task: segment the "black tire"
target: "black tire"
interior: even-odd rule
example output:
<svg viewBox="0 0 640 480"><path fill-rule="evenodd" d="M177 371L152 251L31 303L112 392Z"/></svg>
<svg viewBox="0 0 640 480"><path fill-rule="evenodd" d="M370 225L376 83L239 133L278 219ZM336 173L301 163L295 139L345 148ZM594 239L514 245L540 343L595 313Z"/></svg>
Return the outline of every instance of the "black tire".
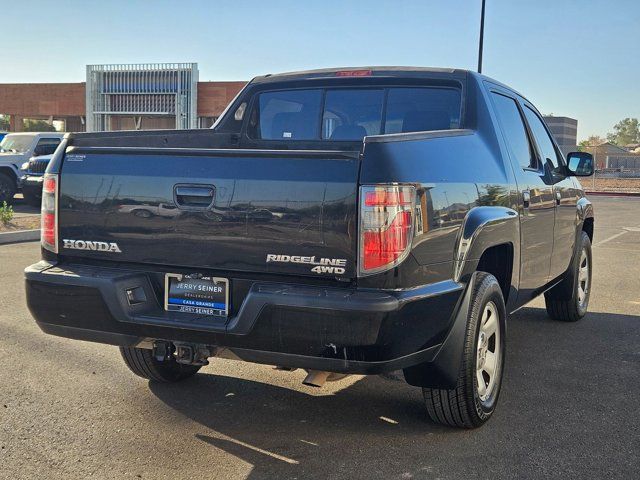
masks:
<svg viewBox="0 0 640 480"><path fill-rule="evenodd" d="M200 366L185 365L177 363L173 357L164 361L158 361L153 355L151 349L143 349L131 347L119 347L123 358L129 369L136 375L154 382L169 383L181 381L194 375L199 371Z"/></svg>
<svg viewBox="0 0 640 480"><path fill-rule="evenodd" d="M42 199L41 195L38 194L30 190L24 190L24 188L22 192L25 202L29 205L35 207L40 207L41 205Z"/></svg>
<svg viewBox="0 0 640 480"><path fill-rule="evenodd" d="M458 376L456 388L451 390L423 388L423 394L428 415L433 422L460 428L476 428L488 421L496 407L501 387L505 353L505 328L506 312L502 291L496 278L491 274L479 272L473 289L464 343L462 363ZM492 321L497 321L496 334L488 338L484 335L482 345L488 340L488 351L490 351L492 338L495 357L495 371L493 383L485 384L485 393L481 395L479 391L478 373L476 368L479 364L482 370L485 360L478 347L481 331L481 326L488 325L488 320L494 312L487 316L487 322L482 322L486 310L490 308L491 303L496 316ZM479 373L485 381L484 370Z"/></svg>
<svg viewBox="0 0 640 480"><path fill-rule="evenodd" d="M583 318L587 311L591 291L592 269L592 251L590 237L582 230L570 266L561 282L545 293L545 302L548 315L555 320L569 322L574 322ZM586 262L587 275L585 280L580 275L580 270Z"/></svg>
<svg viewBox="0 0 640 480"><path fill-rule="evenodd" d="M0 173L0 207L6 201L9 206L13 203L13 198L17 190L16 182L9 176L3 173Z"/></svg>

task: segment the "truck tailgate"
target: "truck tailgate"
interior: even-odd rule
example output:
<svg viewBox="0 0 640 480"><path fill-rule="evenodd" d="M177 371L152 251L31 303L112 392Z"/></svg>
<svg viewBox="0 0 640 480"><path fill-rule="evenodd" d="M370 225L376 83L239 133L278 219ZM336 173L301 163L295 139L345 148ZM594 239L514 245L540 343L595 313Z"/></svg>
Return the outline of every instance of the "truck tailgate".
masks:
<svg viewBox="0 0 640 480"><path fill-rule="evenodd" d="M61 170L59 202L59 224L60 254L67 256L192 268L349 278L355 276L357 220L356 208L359 162L357 153L328 151L225 150L168 148L164 149L73 147L68 149ZM116 243L117 248L106 248L104 244Z"/></svg>

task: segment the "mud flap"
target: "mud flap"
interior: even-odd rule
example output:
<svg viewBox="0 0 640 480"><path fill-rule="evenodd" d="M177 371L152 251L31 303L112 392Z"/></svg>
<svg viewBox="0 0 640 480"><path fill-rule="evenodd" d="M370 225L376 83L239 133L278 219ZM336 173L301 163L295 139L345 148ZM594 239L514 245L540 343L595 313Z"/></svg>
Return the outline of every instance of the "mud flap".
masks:
<svg viewBox="0 0 640 480"><path fill-rule="evenodd" d="M458 375L462 362L465 337L472 294L478 272L474 272L471 276L455 316L453 324L441 348L432 361L409 367L403 370L406 382L413 386L444 389L452 389L456 387Z"/></svg>

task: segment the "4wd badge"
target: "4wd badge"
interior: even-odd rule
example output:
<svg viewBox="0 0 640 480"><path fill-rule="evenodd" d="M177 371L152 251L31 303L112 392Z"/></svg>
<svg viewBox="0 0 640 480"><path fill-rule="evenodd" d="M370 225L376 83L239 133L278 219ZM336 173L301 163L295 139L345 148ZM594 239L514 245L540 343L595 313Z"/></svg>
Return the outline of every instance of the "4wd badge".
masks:
<svg viewBox="0 0 640 480"><path fill-rule="evenodd" d="M346 259L340 259L322 258L318 259L314 256L279 255L275 254L267 254L266 259L267 263L273 262L286 263L296 263L312 265L311 272L320 274L324 273L341 275L345 273L345 269L347 261Z"/></svg>

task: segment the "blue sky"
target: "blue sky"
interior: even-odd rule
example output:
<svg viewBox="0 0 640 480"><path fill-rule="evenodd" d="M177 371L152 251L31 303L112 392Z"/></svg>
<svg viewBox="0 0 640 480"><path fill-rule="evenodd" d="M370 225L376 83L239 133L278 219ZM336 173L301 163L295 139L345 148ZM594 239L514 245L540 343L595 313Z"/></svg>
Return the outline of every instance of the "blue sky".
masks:
<svg viewBox="0 0 640 480"><path fill-rule="evenodd" d="M480 0L365 1L331 0L315 1L213 1L71 0L67 1L6 0L0 1L1 43L0 82L83 82L87 63L198 62L201 80L247 80L258 74L332 66L389 65L445 66L476 69ZM518 89L545 113L570 116L579 120L579 138L608 132L617 121L625 117L640 117L640 0L487 0L484 73Z"/></svg>

